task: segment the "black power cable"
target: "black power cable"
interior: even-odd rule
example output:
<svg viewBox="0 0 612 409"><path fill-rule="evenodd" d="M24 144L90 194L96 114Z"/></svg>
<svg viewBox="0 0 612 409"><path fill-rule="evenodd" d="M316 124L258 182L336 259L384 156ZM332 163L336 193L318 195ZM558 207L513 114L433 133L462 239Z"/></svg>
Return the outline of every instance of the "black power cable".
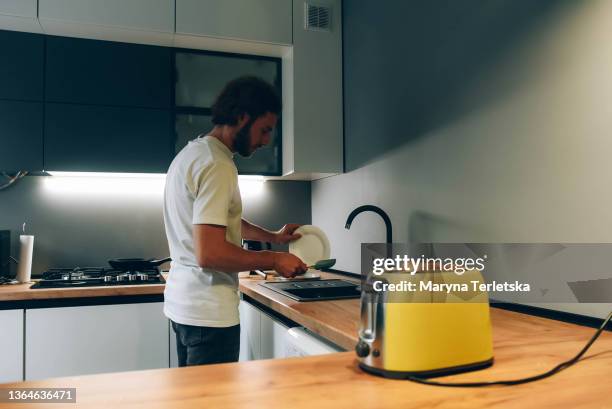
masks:
<svg viewBox="0 0 612 409"><path fill-rule="evenodd" d="M449 383L433 381L423 378L412 376L407 379L417 383L436 386L457 387L481 387L499 385L506 385L504 386L517 385L527 383L543 379L551 376L569 367L578 362L600 335L612 318L612 312L610 312L604 322L578 354L571 359L566 361L543 373L529 377L512 380L491 381L477 382L467 382Z"/></svg>
<svg viewBox="0 0 612 409"><path fill-rule="evenodd" d="M0 172L0 175L7 179L7 182L1 185L0 186L0 190L3 190L11 186L19 180L26 176L29 173L26 171L20 171L15 174L15 176L12 176L4 172Z"/></svg>

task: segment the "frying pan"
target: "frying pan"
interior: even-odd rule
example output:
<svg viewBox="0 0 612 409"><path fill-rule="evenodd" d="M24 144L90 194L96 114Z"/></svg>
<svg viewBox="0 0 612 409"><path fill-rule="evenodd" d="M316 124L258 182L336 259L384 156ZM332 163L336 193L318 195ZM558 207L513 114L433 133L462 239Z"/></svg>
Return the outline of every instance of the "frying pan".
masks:
<svg viewBox="0 0 612 409"><path fill-rule="evenodd" d="M161 260L149 259L135 258L117 259L109 260L108 262L112 268L119 270L126 271L136 271L156 268L157 267L172 260L169 257Z"/></svg>

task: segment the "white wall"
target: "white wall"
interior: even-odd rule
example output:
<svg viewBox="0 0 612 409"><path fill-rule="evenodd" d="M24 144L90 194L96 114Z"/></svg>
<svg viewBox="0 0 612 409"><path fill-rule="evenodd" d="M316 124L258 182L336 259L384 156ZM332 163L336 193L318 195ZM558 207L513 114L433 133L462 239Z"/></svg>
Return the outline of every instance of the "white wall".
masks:
<svg viewBox="0 0 612 409"><path fill-rule="evenodd" d="M401 144L376 157L349 173L312 182L312 221L326 231L332 244L332 255L339 260L338 268L359 271L360 242L383 242L385 226L376 215L360 215L349 232L343 228L346 216L358 204L375 204L387 210L394 224L394 241L503 242L612 242L612 137L612 2L604 0L573 3L548 14L526 31L453 102L455 113L452 119L439 124ZM365 136L352 134L350 121L374 121L382 135L389 127L388 122L411 121L410 117L398 118L391 115L397 111L381 97L368 92L364 82L363 100L345 99L347 130L347 160L364 152L351 152L352 138L363 144ZM549 307L602 317L612 308L612 304L564 304ZM388 107L388 114L362 118L350 115L354 106L368 103L382 111ZM358 63L368 64L366 58L382 58L369 54L365 43L364 55L349 62L345 54L345 89L360 85L349 81L347 72ZM344 4L350 18L344 20L345 29L352 30L350 21L358 21L359 5ZM382 84L385 67L371 71L371 79ZM378 133L370 133L368 142L374 148L380 141ZM478 58L469 54L463 55L453 49L460 58ZM345 31L345 50L350 39ZM425 63L413 58L411 64Z"/></svg>

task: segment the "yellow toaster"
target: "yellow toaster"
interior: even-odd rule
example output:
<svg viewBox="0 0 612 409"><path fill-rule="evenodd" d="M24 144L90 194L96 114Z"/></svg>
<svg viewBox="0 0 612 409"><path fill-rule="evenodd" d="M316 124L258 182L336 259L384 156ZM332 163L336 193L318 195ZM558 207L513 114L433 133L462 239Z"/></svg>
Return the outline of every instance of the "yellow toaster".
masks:
<svg viewBox="0 0 612 409"><path fill-rule="evenodd" d="M361 302L361 324L356 351L362 370L389 378L426 377L441 376L485 368L493 364L492 333L488 297L487 293L474 288L476 283L485 283L479 271L473 270L460 275L450 272L391 272L378 276L370 276L363 286ZM386 291L380 289L386 284Z"/></svg>

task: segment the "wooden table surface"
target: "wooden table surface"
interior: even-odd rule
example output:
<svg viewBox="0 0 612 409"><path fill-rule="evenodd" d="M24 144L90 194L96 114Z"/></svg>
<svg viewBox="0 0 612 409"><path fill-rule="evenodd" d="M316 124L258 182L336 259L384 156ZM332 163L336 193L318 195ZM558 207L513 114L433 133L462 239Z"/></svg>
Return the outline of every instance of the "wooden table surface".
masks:
<svg viewBox="0 0 612 409"><path fill-rule="evenodd" d="M385 379L363 373L357 366L352 352L312 357L255 361L241 363L61 378L42 381L0 385L0 389L19 387L77 387L77 404L0 404L0 408L98 408L102 409L137 408L267 408L299 409L382 408L438 408L469 409L489 407L494 408L574 408L612 408L612 333L603 333L582 361L555 376L529 384L509 387L500 386L483 388L449 388L421 385L406 381ZM493 308L492 317L494 329L495 364L489 369L437 379L448 381L486 381L524 377L542 372L575 355L593 333L593 329Z"/></svg>

